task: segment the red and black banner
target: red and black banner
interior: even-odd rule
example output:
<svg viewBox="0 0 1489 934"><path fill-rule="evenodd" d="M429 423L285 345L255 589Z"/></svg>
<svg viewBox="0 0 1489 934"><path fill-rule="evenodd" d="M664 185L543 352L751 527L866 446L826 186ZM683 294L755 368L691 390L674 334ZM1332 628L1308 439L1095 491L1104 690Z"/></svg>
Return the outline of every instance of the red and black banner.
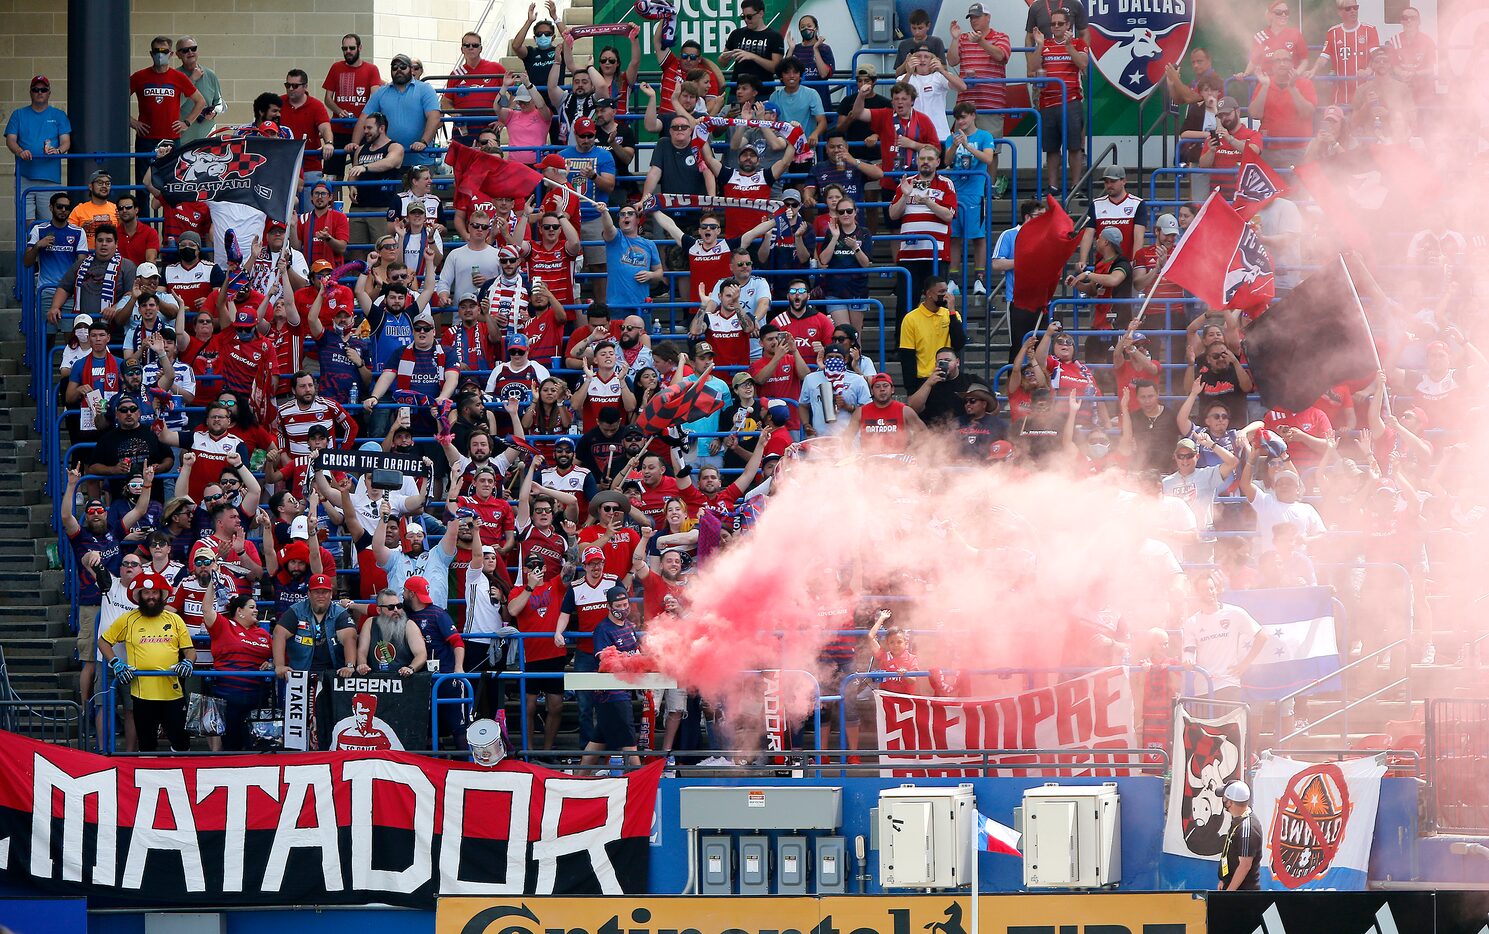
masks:
<svg viewBox="0 0 1489 934"><path fill-rule="evenodd" d="M107 902L181 907L280 904L387 904L432 908L437 895L633 894L646 892L649 837L663 764L659 761L624 778L585 779L508 760L492 769L395 752L293 754L199 758L112 758L60 748L0 732L0 879L32 890L89 896Z"/></svg>
<svg viewBox="0 0 1489 934"><path fill-rule="evenodd" d="M210 137L181 146L154 160L151 167L151 178L165 200L172 203L195 201L232 202L257 209L273 220L288 224L292 197L296 193L304 147L303 141L251 135L235 137Z"/></svg>

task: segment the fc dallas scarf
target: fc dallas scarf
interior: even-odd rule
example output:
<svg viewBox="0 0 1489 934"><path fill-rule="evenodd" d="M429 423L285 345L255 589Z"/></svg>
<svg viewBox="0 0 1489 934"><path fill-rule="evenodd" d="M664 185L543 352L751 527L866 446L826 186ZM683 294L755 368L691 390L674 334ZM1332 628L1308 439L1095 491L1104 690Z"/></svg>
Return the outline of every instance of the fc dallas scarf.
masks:
<svg viewBox="0 0 1489 934"><path fill-rule="evenodd" d="M121 255L116 251L107 262L101 285L100 310L107 310L114 304L121 261ZM80 295L83 283L88 277L97 253L89 253L80 264L75 278L74 295Z"/></svg>
<svg viewBox="0 0 1489 934"><path fill-rule="evenodd" d="M665 23L660 43L660 48L669 49L675 44L677 11L671 0L635 0L633 9L643 19L654 21L662 19Z"/></svg>
<svg viewBox="0 0 1489 934"><path fill-rule="evenodd" d="M779 200L740 198L710 195L671 194L658 192L653 194L643 206L643 210L652 210L658 208L685 207L710 207L743 208L774 212L778 212L784 210L784 202Z"/></svg>
<svg viewBox="0 0 1489 934"><path fill-rule="evenodd" d="M802 149L802 142L806 135L805 130L798 124L781 121L765 120L737 117L712 116L701 118L698 123L710 132L727 127L740 127L760 129L769 129L786 138L787 143L800 153Z"/></svg>

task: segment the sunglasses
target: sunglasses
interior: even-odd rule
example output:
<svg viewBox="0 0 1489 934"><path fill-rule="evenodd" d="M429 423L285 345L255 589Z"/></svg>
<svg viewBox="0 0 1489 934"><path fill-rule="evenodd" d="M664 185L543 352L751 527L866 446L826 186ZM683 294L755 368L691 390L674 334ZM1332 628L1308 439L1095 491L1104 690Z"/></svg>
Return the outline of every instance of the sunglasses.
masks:
<svg viewBox="0 0 1489 934"><path fill-rule="evenodd" d="M788 294L794 295L797 294L808 294L808 289L801 287L796 287L788 289Z"/></svg>
<svg viewBox="0 0 1489 934"><path fill-rule="evenodd" d="M352 52L359 51L360 46L342 46L341 49L344 52Z"/></svg>
<svg viewBox="0 0 1489 934"><path fill-rule="evenodd" d="M501 259L500 262L503 265L513 265L517 264L521 261L517 259Z"/></svg>
<svg viewBox="0 0 1489 934"><path fill-rule="evenodd" d="M554 231L561 230L561 225L557 224L544 224L540 225L542 230L550 230Z"/></svg>
<svg viewBox="0 0 1489 934"><path fill-rule="evenodd" d="M143 562L137 561L124 561L120 563L122 568L141 568L144 566Z"/></svg>
<svg viewBox="0 0 1489 934"><path fill-rule="evenodd" d="M509 355L526 355L528 351L526 348L514 347L508 350Z"/></svg>
<svg viewBox="0 0 1489 934"><path fill-rule="evenodd" d="M285 82L283 86L286 90L291 90L307 86L303 83L295 83Z"/></svg>
<svg viewBox="0 0 1489 934"><path fill-rule="evenodd" d="M200 556L193 560L193 565L199 567L204 567L209 566L214 563L216 559L211 556Z"/></svg>
<svg viewBox="0 0 1489 934"><path fill-rule="evenodd" d="M683 54L678 57L686 61L693 61L697 60L701 58L701 54Z"/></svg>
<svg viewBox="0 0 1489 934"><path fill-rule="evenodd" d="M471 229L484 231L492 229L493 224L489 223L484 224L472 223L468 225Z"/></svg>
<svg viewBox="0 0 1489 934"><path fill-rule="evenodd" d="M478 49L482 48L482 43L462 43L460 47L467 49Z"/></svg>
<svg viewBox="0 0 1489 934"><path fill-rule="evenodd" d="M856 208L849 208L847 209L838 209L835 213L843 216L856 214Z"/></svg>
<svg viewBox="0 0 1489 934"><path fill-rule="evenodd" d="M120 414L138 413L141 409L137 406L129 405L131 406L120 406L115 410Z"/></svg>
<svg viewBox="0 0 1489 934"><path fill-rule="evenodd" d="M206 502L213 502L218 501L224 498L223 494L219 493L204 496L203 501Z"/></svg>
<svg viewBox="0 0 1489 934"><path fill-rule="evenodd" d="M394 610L403 609L405 605L402 601L397 603L381 604L377 605L379 609L390 610Z"/></svg>
<svg viewBox="0 0 1489 934"><path fill-rule="evenodd" d="M417 333L422 332L432 332L436 329L432 326L424 325L413 326L413 331Z"/></svg>
<svg viewBox="0 0 1489 934"><path fill-rule="evenodd" d="M698 226L700 231L704 231L711 230L716 231L721 229L720 225L716 224L707 224Z"/></svg>
<svg viewBox="0 0 1489 934"><path fill-rule="evenodd" d="M600 510L602 512L618 512L622 511L621 506L611 504L609 505L603 505Z"/></svg>
<svg viewBox="0 0 1489 934"><path fill-rule="evenodd" d="M49 93L50 88L40 87L31 87L29 92L33 94L42 93Z"/></svg>
<svg viewBox="0 0 1489 934"><path fill-rule="evenodd" d="M53 211L70 211L73 206L71 203L65 202L60 202L53 206Z"/></svg>
<svg viewBox="0 0 1489 934"><path fill-rule="evenodd" d="M410 70L410 66L405 64L394 64L390 67L392 71L406 70Z"/></svg>
<svg viewBox="0 0 1489 934"><path fill-rule="evenodd" d="M754 262L751 261L741 260L735 262L734 265L741 268L745 268L752 267Z"/></svg>
<svg viewBox="0 0 1489 934"><path fill-rule="evenodd" d="M103 515L107 513L107 509L101 506L86 507L85 514L90 516L95 515Z"/></svg>
<svg viewBox="0 0 1489 934"><path fill-rule="evenodd" d="M581 134L576 134L576 138L581 139L592 139L596 138L597 134L593 133L579 133Z"/></svg>

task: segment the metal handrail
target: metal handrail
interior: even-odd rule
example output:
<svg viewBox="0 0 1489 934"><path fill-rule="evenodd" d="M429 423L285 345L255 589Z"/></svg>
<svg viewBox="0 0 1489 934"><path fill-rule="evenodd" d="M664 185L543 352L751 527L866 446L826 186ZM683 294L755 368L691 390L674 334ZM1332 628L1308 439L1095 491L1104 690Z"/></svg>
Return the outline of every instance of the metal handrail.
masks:
<svg viewBox="0 0 1489 934"><path fill-rule="evenodd" d="M1397 648L1408 644L1408 639L1400 639L1372 652L1289 693L1277 700L1277 726L1276 733L1280 735L1282 728L1282 711L1289 702L1352 670ZM1285 739L1291 739L1355 706L1358 702L1344 707L1330 714L1326 717L1288 735Z"/></svg>
<svg viewBox="0 0 1489 934"><path fill-rule="evenodd" d="M1351 709L1381 696L1386 693L1399 689L1409 683L1409 678L1403 678L1347 704L1339 709L1288 734L1275 741L1279 743L1284 743L1297 738L1313 728L1342 715L1346 715ZM1279 731L1280 727L1280 704L1279 706Z"/></svg>

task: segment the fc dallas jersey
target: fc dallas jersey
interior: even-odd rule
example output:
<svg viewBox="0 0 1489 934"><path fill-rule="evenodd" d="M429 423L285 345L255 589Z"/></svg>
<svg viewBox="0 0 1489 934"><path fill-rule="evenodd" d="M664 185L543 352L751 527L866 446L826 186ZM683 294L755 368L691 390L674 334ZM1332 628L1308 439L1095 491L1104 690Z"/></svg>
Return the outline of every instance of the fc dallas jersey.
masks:
<svg viewBox="0 0 1489 934"><path fill-rule="evenodd" d="M545 580L557 580L561 572L563 556L568 546L565 537L552 526L546 533L530 523L519 530L517 537L519 544L519 568L525 568L526 560L530 555L537 555L544 560Z"/></svg>
<svg viewBox="0 0 1489 934"><path fill-rule="evenodd" d="M1074 65L1071 50L1090 53L1086 44L1083 40L1073 38L1069 40L1069 48L1057 42L1049 37L1039 51L1046 78L1064 80L1064 98L1067 102L1082 101L1081 70ZM1045 83L1040 85L1038 107L1042 109L1058 107L1062 99L1062 90L1059 84Z"/></svg>
<svg viewBox="0 0 1489 934"><path fill-rule="evenodd" d="M530 281L541 280L556 300L565 305L575 304L573 284L574 258L568 254L566 244L561 241L555 248L546 248L537 242L531 243L527 264L527 271Z"/></svg>
<svg viewBox="0 0 1489 934"><path fill-rule="evenodd" d="M750 341L743 322L738 313L726 316L718 311L707 313L705 320L705 331L708 340L715 350L715 364L721 366L748 366L750 362Z"/></svg>
<svg viewBox="0 0 1489 934"><path fill-rule="evenodd" d="M688 248L690 278L695 295L709 295L716 284L731 274L730 265L732 254L732 246L724 239L716 239L712 247L706 246L700 241L694 241Z"/></svg>
<svg viewBox="0 0 1489 934"><path fill-rule="evenodd" d="M224 331L219 334L225 338L216 369L224 376L220 387L242 395L248 394L261 367L274 365L277 360L277 349L268 337L256 337L246 342L239 340L233 331Z"/></svg>
<svg viewBox="0 0 1489 934"><path fill-rule="evenodd" d="M592 472L587 468L576 465L562 473L555 467L545 467L541 475L541 485L547 488L573 494L578 500L578 513L583 516L589 508L585 492Z"/></svg>
<svg viewBox="0 0 1489 934"><path fill-rule="evenodd" d="M789 311L782 312L770 323L792 335L804 359L812 366L820 363L812 346L813 342L825 345L831 342L834 327L831 317L819 312L811 312L809 307L808 313L801 318L793 317Z"/></svg>
<svg viewBox="0 0 1489 934"><path fill-rule="evenodd" d="M558 619L565 602L566 590L564 583L554 572L545 578L544 584L529 594L527 603L516 619L517 628L524 633L552 633L556 631ZM525 639L523 649L525 659L530 662L564 657L566 652L555 645L553 639L549 637Z"/></svg>
<svg viewBox="0 0 1489 934"><path fill-rule="evenodd" d="M615 583L617 579L608 575L603 576L597 586L591 586L585 577L573 584L565 599L564 607L571 615L565 641L575 646L578 652L593 653L593 641L588 635L608 614L607 592ZM583 634L581 638L574 638L573 633Z"/></svg>
<svg viewBox="0 0 1489 934"><path fill-rule="evenodd" d="M752 174L745 174L737 169L726 170L718 189L721 197L748 199L769 199L771 195L771 184L763 168ZM762 221L769 212L760 209L741 207L726 207L724 225L726 237L739 237Z"/></svg>
<svg viewBox="0 0 1489 934"><path fill-rule="evenodd" d="M898 261L924 260L929 261L939 258L944 262L950 262L950 222L936 216L928 204L907 203L901 219L901 236L919 235L915 239L899 240ZM912 195L927 197L954 213L957 206L955 190L949 181L938 176L927 182L917 177L913 184ZM894 201L898 202L907 197L902 189L896 187Z"/></svg>
<svg viewBox="0 0 1489 934"><path fill-rule="evenodd" d="M167 289L181 300L183 306L190 314L202 310L205 298L213 291L212 274L218 267L199 260L194 267L188 269L180 264L171 264L166 266L164 272L164 281Z"/></svg>
<svg viewBox="0 0 1489 934"><path fill-rule="evenodd" d="M1367 68L1371 50L1381 45L1377 30L1373 25L1360 23L1352 31L1339 24L1334 25L1327 33L1322 54L1329 58L1334 74L1339 77L1353 79L1363 70ZM1339 104L1349 104L1358 84L1353 80L1331 82L1335 85L1335 102Z"/></svg>
<svg viewBox="0 0 1489 934"><path fill-rule="evenodd" d="M1148 245L1139 250L1132 260L1133 269L1152 270L1157 269L1159 265L1157 249L1154 245ZM1182 299L1184 295L1183 288L1166 279L1159 281L1156 287L1152 290L1154 298L1163 299Z"/></svg>
<svg viewBox="0 0 1489 934"><path fill-rule="evenodd" d="M583 413L583 425L586 430L593 429L598 422L598 416L601 409L610 406L621 408L621 390L623 376L618 369L610 379L604 380L597 374L590 379L587 385L587 393Z"/></svg>
<svg viewBox="0 0 1489 934"><path fill-rule="evenodd" d="M1131 257L1135 248L1134 243L1135 226L1139 219L1143 200L1129 193L1119 201L1113 201L1107 196L1098 197L1091 202L1091 212L1087 224L1095 230L1094 236L1099 236L1105 228L1114 227L1122 233L1123 239L1120 252L1126 257Z"/></svg>
<svg viewBox="0 0 1489 934"><path fill-rule="evenodd" d="M909 432L905 413L907 408L903 403L893 400L882 406L871 402L860 409L861 418L859 440L861 452L871 454L900 453L905 451L909 444Z"/></svg>
<svg viewBox="0 0 1489 934"><path fill-rule="evenodd" d="M481 536L482 544L500 548L509 532L515 532L515 515L510 504L499 495L494 494L489 499L481 500L473 496L461 496L458 501L458 506L474 510L481 525Z"/></svg>
<svg viewBox="0 0 1489 934"><path fill-rule="evenodd" d="M188 494L192 499L200 502L203 491L207 485L217 482L227 465L227 456L236 450L247 460L247 446L240 436L230 430L215 440L206 429L199 429L190 435L190 449L197 457L191 473Z"/></svg>

